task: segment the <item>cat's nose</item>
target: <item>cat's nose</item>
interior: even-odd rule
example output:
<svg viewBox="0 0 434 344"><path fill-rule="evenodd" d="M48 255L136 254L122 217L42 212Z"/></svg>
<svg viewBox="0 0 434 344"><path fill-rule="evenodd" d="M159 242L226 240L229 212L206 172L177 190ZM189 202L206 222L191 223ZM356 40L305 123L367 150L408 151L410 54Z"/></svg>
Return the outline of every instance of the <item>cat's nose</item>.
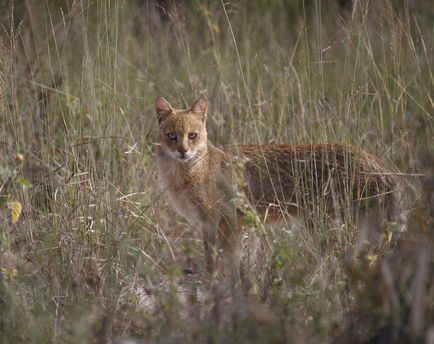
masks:
<svg viewBox="0 0 434 344"><path fill-rule="evenodd" d="M185 154L188 150L188 148L186 147L179 147L177 148L178 152L180 152L181 154Z"/></svg>

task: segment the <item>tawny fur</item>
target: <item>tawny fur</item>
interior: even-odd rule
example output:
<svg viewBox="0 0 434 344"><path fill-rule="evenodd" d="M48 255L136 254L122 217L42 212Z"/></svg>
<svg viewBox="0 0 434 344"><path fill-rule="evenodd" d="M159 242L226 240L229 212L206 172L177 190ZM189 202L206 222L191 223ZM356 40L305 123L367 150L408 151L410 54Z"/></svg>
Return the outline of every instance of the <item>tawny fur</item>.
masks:
<svg viewBox="0 0 434 344"><path fill-rule="evenodd" d="M319 206L323 208L325 213L331 216L337 216L337 211L344 211L349 205L358 209L361 204L367 208L380 205L390 219L395 214L397 191L397 181L390 168L381 160L350 145L329 144L319 145L294 145L280 144L278 145L245 145L228 147L225 152L231 157L238 157L245 160L244 176L246 184L245 191L250 201L257 211L271 215L283 212L296 216L313 211Z"/></svg>

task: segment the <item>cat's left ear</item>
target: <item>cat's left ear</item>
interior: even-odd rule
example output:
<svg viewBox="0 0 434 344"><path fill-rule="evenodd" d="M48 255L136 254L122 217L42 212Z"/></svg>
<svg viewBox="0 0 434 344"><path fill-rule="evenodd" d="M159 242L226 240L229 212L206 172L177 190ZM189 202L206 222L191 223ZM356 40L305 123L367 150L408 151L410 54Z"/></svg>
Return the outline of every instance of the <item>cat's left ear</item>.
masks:
<svg viewBox="0 0 434 344"><path fill-rule="evenodd" d="M202 95L200 98L195 101L191 107L191 112L200 118L204 121L205 121L207 115L208 107L208 102L206 98Z"/></svg>
<svg viewBox="0 0 434 344"><path fill-rule="evenodd" d="M170 104L163 98L159 96L158 96L156 100L155 106L158 122L159 124L163 120L169 116L174 113L174 111Z"/></svg>

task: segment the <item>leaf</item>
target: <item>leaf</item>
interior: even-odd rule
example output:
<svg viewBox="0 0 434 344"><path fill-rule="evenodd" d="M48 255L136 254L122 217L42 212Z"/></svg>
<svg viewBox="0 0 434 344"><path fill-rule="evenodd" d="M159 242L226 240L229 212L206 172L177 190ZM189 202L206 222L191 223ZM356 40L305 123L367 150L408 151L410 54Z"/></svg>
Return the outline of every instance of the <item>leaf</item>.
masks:
<svg viewBox="0 0 434 344"><path fill-rule="evenodd" d="M32 187L32 185L29 180L28 180L25 178L18 178L16 181L18 184L26 187Z"/></svg>
<svg viewBox="0 0 434 344"><path fill-rule="evenodd" d="M8 197L9 199L8 195L0 195L0 209L6 208L8 204Z"/></svg>
<svg viewBox="0 0 434 344"><path fill-rule="evenodd" d="M11 211L11 220L12 224L16 224L20 216L22 211L22 207L21 203L17 201L13 201L8 204L8 207Z"/></svg>

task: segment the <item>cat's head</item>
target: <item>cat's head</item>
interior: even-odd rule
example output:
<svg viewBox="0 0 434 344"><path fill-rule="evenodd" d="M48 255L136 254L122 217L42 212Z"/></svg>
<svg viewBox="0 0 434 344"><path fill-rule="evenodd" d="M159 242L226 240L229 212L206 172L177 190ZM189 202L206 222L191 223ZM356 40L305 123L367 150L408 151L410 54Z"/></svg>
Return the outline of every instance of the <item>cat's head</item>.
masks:
<svg viewBox="0 0 434 344"><path fill-rule="evenodd" d="M158 142L160 146L160 150L163 154L180 162L184 162L191 161L200 157L202 152L206 150L207 146L206 115L207 116L208 103L205 97L202 96L196 100L190 108L186 110L174 110L170 104L162 97L157 97L155 107L159 126L158 131Z"/></svg>

